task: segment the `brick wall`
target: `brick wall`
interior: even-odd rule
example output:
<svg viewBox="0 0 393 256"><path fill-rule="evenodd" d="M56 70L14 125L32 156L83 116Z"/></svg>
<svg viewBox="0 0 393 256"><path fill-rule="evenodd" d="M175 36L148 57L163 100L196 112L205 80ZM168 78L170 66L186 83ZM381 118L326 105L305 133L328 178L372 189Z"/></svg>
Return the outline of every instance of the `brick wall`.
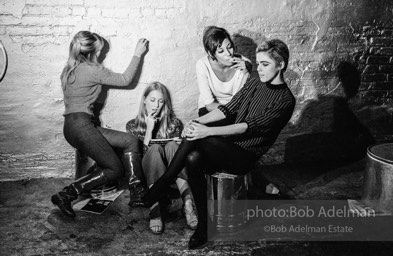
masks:
<svg viewBox="0 0 393 256"><path fill-rule="evenodd" d="M352 63L361 75L360 93L353 97L349 103L352 111L380 142L392 139L392 30L391 15L393 7L392 1L279 0L249 0L245 1L225 0L172 0L168 1L138 0L69 0L65 1L43 0L16 0L0 2L0 39L5 46L9 57L9 68L0 86L0 179L14 179L30 177L73 176L73 150L62 136L63 104L59 76L68 56L68 46L73 35L80 30L89 30L97 32L107 38L111 46L105 65L115 71L122 72L130 60L138 38L145 37L150 40L150 50L146 57L138 82L133 85L134 89L118 90L110 89L101 117L103 126L123 131L125 123L135 116L142 90L149 81L159 80L171 89L176 114L184 121L195 117L198 93L195 74L195 63L204 53L201 41L203 28L208 25L217 25L227 28L235 37L239 52L255 61L254 51L257 44L265 38L279 38L288 43L292 55L286 76L289 85L298 100L293 118L271 150L261 159L263 163L281 163L285 160L292 161L290 152L296 151L308 155L297 143L287 143L291 139L314 134L329 133L334 125L335 99L343 95L342 82L337 74L337 68L342 62ZM321 150L320 157L327 151ZM296 154L295 159L303 159Z"/></svg>
<svg viewBox="0 0 393 256"><path fill-rule="evenodd" d="M392 105L393 94L392 86L393 82L393 26L373 25L375 26L369 25L363 27L361 38L366 42L366 48L359 62L362 70L362 84L360 89L362 97L368 104L385 104Z"/></svg>

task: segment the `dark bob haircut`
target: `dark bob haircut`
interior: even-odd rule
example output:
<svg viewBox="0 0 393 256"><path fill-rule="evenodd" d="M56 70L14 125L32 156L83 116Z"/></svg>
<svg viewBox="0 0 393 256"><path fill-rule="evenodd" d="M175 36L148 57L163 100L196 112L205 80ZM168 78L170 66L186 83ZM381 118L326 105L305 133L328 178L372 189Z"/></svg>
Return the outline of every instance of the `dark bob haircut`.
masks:
<svg viewBox="0 0 393 256"><path fill-rule="evenodd" d="M222 43L225 39L228 39L233 46L235 46L234 45L229 33L223 28L218 27L214 26L209 26L204 29L203 38L203 43L205 51L215 60L215 53L218 47L220 47Z"/></svg>

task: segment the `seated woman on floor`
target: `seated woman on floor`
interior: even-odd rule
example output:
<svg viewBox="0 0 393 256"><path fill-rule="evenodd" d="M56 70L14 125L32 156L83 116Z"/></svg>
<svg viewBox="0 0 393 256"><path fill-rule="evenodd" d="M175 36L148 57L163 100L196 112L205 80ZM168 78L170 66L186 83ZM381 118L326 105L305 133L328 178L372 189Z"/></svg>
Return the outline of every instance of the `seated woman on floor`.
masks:
<svg viewBox="0 0 393 256"><path fill-rule="evenodd" d="M158 82L153 82L148 85L143 94L138 114L136 118L129 121L126 126L126 131L138 137L143 146L142 168L145 174L147 186L152 186L166 171L168 165L174 156L178 146L176 138L180 139L183 126L180 120L175 117L168 89L162 84ZM194 209L194 205L191 192L187 180L187 175L183 169L176 178L176 184L183 199L184 206L183 209L189 227L194 230L197 225L197 218ZM150 230L155 234L161 234L163 231L163 222L161 217L159 201L150 207ZM164 140L152 142L154 139L162 139ZM164 139L175 139L173 140L166 140Z"/></svg>

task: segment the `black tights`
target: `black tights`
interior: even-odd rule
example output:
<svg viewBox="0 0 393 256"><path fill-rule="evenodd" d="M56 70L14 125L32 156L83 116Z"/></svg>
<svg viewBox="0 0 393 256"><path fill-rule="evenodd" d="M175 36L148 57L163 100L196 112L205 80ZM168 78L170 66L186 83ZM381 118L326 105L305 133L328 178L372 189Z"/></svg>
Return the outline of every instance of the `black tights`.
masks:
<svg viewBox="0 0 393 256"><path fill-rule="evenodd" d="M198 212L198 218L201 225L206 224L207 219L206 192L206 182L204 174L212 174L216 172L224 172L236 175L244 175L252 169L258 157L225 138L219 137L208 137L206 138L194 141L183 140L179 147L166 172L151 188L145 198L151 203L159 200L165 193L163 193L169 186L170 183L175 179L182 169L186 166L187 173L189 178L189 182L195 201Z"/></svg>

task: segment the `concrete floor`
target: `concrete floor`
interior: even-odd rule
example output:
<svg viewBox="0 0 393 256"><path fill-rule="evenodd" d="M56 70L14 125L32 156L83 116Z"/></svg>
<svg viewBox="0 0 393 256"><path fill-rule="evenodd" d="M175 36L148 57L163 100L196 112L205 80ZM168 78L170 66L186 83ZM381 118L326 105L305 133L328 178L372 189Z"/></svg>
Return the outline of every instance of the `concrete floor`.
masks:
<svg viewBox="0 0 393 256"><path fill-rule="evenodd" d="M176 205L172 206L171 213L167 215L164 234L158 236L148 232L148 210L143 208L131 209L127 206L128 198L128 192L124 192L102 215L96 215L83 212L77 212L77 218L73 220L64 216L50 203L50 196L72 181L68 179L33 179L10 182L0 182L0 255L156 255L311 255L393 255L393 242L328 242L284 241L263 239L247 242L209 242L206 247L198 250L187 250L188 241L193 232L187 228L185 220L178 210L180 200L175 201ZM328 165L301 167L293 167L282 165L263 167L264 171L270 179L275 179L282 187L294 191L297 199L360 199L362 192L364 160L339 166Z"/></svg>

